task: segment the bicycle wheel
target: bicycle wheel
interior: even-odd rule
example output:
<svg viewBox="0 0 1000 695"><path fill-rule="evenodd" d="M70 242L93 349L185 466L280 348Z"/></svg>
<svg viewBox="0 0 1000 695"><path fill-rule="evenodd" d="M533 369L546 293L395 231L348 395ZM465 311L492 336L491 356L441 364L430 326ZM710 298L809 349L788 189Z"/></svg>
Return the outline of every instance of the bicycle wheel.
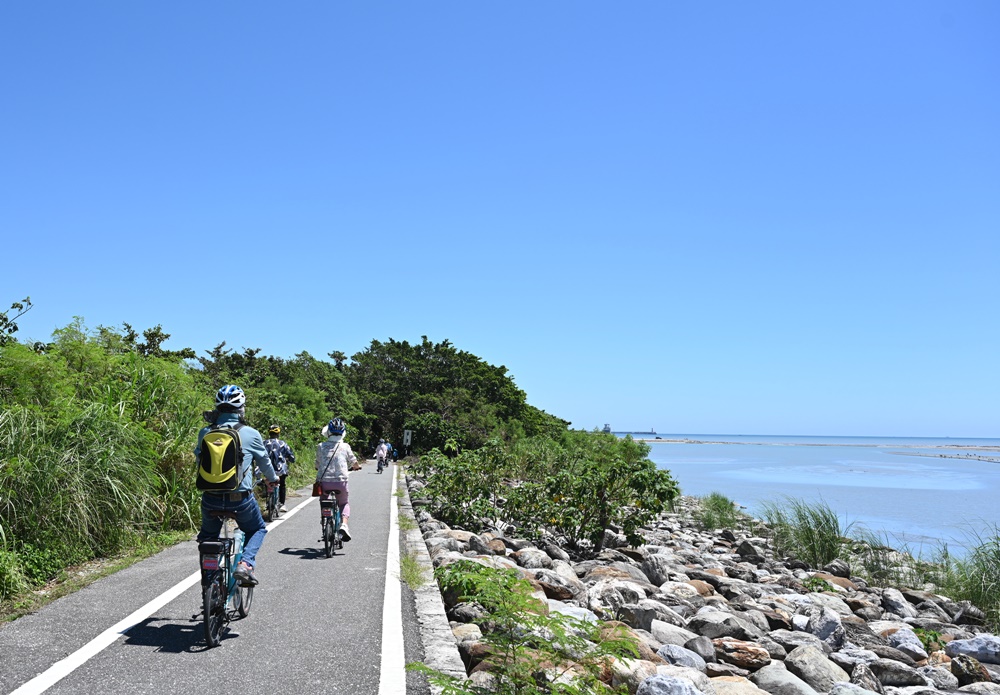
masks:
<svg viewBox="0 0 1000 695"><path fill-rule="evenodd" d="M333 557L334 543L334 530L333 525L329 520L324 519L323 535L324 545L324 550L327 558Z"/></svg>
<svg viewBox="0 0 1000 695"><path fill-rule="evenodd" d="M235 606L237 612L241 618L246 618L249 614L253 599L254 587L245 587L238 584L234 588L235 594L234 598Z"/></svg>
<svg viewBox="0 0 1000 695"><path fill-rule="evenodd" d="M224 608L222 594L218 581L213 581L203 588L203 600L204 630L206 641L209 647L215 647L220 644L222 628L224 620Z"/></svg>
<svg viewBox="0 0 1000 695"><path fill-rule="evenodd" d="M333 526L333 532L335 547L337 549L343 549L343 539L341 534L342 518L338 509Z"/></svg>

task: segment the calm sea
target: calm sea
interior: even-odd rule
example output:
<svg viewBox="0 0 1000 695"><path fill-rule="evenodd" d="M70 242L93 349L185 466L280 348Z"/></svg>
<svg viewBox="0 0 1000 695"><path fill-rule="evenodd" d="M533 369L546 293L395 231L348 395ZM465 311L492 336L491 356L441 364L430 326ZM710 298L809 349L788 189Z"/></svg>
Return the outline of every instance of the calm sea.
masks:
<svg viewBox="0 0 1000 695"><path fill-rule="evenodd" d="M917 552L932 553L943 542L958 554L974 533L982 537L993 535L1000 524L1000 439L749 436L741 435L684 435L633 433L634 438L652 439L649 458L661 468L668 469L681 486L683 494L701 496L717 490L745 507L750 514L759 514L763 502L780 502L787 496L813 502L825 502L847 524L861 525Z"/></svg>

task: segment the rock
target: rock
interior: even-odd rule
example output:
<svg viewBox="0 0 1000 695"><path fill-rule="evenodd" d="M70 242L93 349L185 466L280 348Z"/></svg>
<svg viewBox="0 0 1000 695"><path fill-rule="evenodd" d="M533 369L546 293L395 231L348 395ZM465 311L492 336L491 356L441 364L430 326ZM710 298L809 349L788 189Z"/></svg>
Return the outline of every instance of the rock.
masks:
<svg viewBox="0 0 1000 695"><path fill-rule="evenodd" d="M676 562L673 556L659 553L648 555L641 563L640 568L649 582L655 585L661 585L672 580L675 575Z"/></svg>
<svg viewBox="0 0 1000 695"><path fill-rule="evenodd" d="M773 695L816 695L817 691L776 662L760 669L751 675L750 679L755 685Z"/></svg>
<svg viewBox="0 0 1000 695"><path fill-rule="evenodd" d="M869 695L873 692L883 693L885 690L872 691L850 682L839 682L834 685L830 691L830 695Z"/></svg>
<svg viewBox="0 0 1000 695"><path fill-rule="evenodd" d="M649 629L654 638L660 642L666 644L675 644L679 646L683 646L689 641L697 637L697 634L685 628L681 628L659 620L654 619Z"/></svg>
<svg viewBox="0 0 1000 695"><path fill-rule="evenodd" d="M700 611L688 621L687 628L697 633L712 639L724 637L731 637L742 640L751 640L762 636L763 632L750 623L739 618L733 614L717 610L711 610L707 608Z"/></svg>
<svg viewBox="0 0 1000 695"><path fill-rule="evenodd" d="M822 650L811 646L800 646L791 651L784 660L786 668L819 692L828 692L836 682L850 682L850 675L826 656Z"/></svg>
<svg viewBox="0 0 1000 695"><path fill-rule="evenodd" d="M926 659L928 655L916 633L909 629L901 629L890 634L887 638L890 646L895 648L906 654L916 661L920 661Z"/></svg>
<svg viewBox="0 0 1000 695"><path fill-rule="evenodd" d="M836 559L823 567L824 571L836 577L846 578L850 578L850 567L846 562L840 559Z"/></svg>
<svg viewBox="0 0 1000 695"><path fill-rule="evenodd" d="M574 577L571 579L553 570L547 569L540 569L536 570L528 570L539 584L543 590L547 598L562 601L566 601L586 595L586 588L584 584Z"/></svg>
<svg viewBox="0 0 1000 695"><path fill-rule="evenodd" d="M727 663L752 671L760 669L771 662L771 658L767 650L755 643L728 637L723 637L712 640L715 647L716 657L719 661Z"/></svg>
<svg viewBox="0 0 1000 695"><path fill-rule="evenodd" d="M688 641L682 646L698 655L707 663L716 662L715 650L715 646L709 638L702 636L698 636L693 639Z"/></svg>
<svg viewBox="0 0 1000 695"><path fill-rule="evenodd" d="M670 664L657 665L656 674L676 677L690 681L695 688L705 695L716 695L716 691L709 677L697 669Z"/></svg>
<svg viewBox="0 0 1000 695"><path fill-rule="evenodd" d="M843 619L841 623L845 631L845 640L859 647L868 648L875 646L886 646L888 643L887 639L877 634L870 628L869 624L859 623Z"/></svg>
<svg viewBox="0 0 1000 695"><path fill-rule="evenodd" d="M806 631L817 637L834 650L840 648L845 640L846 633L838 613L828 607L824 606L812 609L806 627Z"/></svg>
<svg viewBox="0 0 1000 695"><path fill-rule="evenodd" d="M1000 664L1000 637L989 635L980 635L970 639L954 640L945 645L945 653L952 657L963 655L974 657L979 662L995 664Z"/></svg>
<svg viewBox="0 0 1000 695"><path fill-rule="evenodd" d="M884 687L872 669L869 663L858 663L852 671L850 682L866 690L878 693L885 693Z"/></svg>
<svg viewBox="0 0 1000 695"><path fill-rule="evenodd" d="M578 606L570 605L560 601L550 599L547 601L550 613L558 613L589 622L595 622L599 619L592 611Z"/></svg>
<svg viewBox="0 0 1000 695"><path fill-rule="evenodd" d="M552 560L547 553L536 548L524 548L513 553L512 558L516 561L519 566L530 569L552 568Z"/></svg>
<svg viewBox="0 0 1000 695"><path fill-rule="evenodd" d="M952 659L950 666L952 674L958 679L960 686L964 686L978 682L990 682L991 678L990 674L976 658L965 654L956 654Z"/></svg>
<svg viewBox="0 0 1000 695"><path fill-rule="evenodd" d="M654 674L644 679L641 683L636 691L636 695L702 695L690 681L675 676L671 676L660 674Z"/></svg>
<svg viewBox="0 0 1000 695"><path fill-rule="evenodd" d="M900 686L927 685L926 679L912 667L895 660L881 658L868 666L880 683L884 686Z"/></svg>
<svg viewBox="0 0 1000 695"><path fill-rule="evenodd" d="M656 674L656 665L650 662L636 659L621 659L617 658L612 660L611 665L612 686L616 687L624 685L630 692L634 692L641 688L641 684L647 679Z"/></svg>
<svg viewBox="0 0 1000 695"><path fill-rule="evenodd" d="M960 687L957 692L968 693L975 693L978 695L1000 695L1000 684L989 682L978 682Z"/></svg>
<svg viewBox="0 0 1000 695"><path fill-rule="evenodd" d="M892 588L885 588L882 592L882 600L881 602L883 609L890 613L903 617L917 617L917 610L907 601L899 590Z"/></svg>
<svg viewBox="0 0 1000 695"><path fill-rule="evenodd" d="M867 648L876 654L882 659L886 659L899 662L907 666L916 667L916 662L906 654L894 648L887 645L872 645Z"/></svg>
<svg viewBox="0 0 1000 695"><path fill-rule="evenodd" d="M665 644L655 653L668 664L692 668L702 671L706 665L706 660L697 653L684 647L670 644Z"/></svg>
<svg viewBox="0 0 1000 695"><path fill-rule="evenodd" d="M686 626L683 618L668 607L654 599L642 599L636 604L625 604L618 610L623 620L633 627L649 630L654 619L669 623L682 628Z"/></svg>
<svg viewBox="0 0 1000 695"><path fill-rule="evenodd" d="M455 638L456 642L471 641L478 641L482 639L482 632L479 626L473 623L463 623L457 625L452 628L452 632Z"/></svg>
<svg viewBox="0 0 1000 695"><path fill-rule="evenodd" d="M549 542L544 544L541 548L554 560L561 560L567 562L571 560L570 555L563 549L554 543Z"/></svg>
<svg viewBox="0 0 1000 695"><path fill-rule="evenodd" d="M471 623L485 618L487 614L483 607L477 603L468 602L464 602L456 605L447 611L448 619L463 623Z"/></svg>
<svg viewBox="0 0 1000 695"><path fill-rule="evenodd" d="M791 651L800 646L811 646L820 649L825 652L830 652L830 647L823 642L819 637L806 632L783 630L774 630L768 634L770 639L776 642L789 651Z"/></svg>
<svg viewBox="0 0 1000 695"><path fill-rule="evenodd" d="M960 684L956 676L948 669L938 666L922 666L917 669L918 673L925 677L936 689L940 690L949 691L958 689Z"/></svg>
<svg viewBox="0 0 1000 695"><path fill-rule="evenodd" d="M732 676L720 676L712 679L712 683L715 688L717 695L768 695L768 693L754 685L751 681L744 677Z"/></svg>
<svg viewBox="0 0 1000 695"><path fill-rule="evenodd" d="M878 660L879 657L872 651L854 647L847 647L830 654L829 658L848 673L853 673L854 668L860 663L870 664Z"/></svg>
<svg viewBox="0 0 1000 695"><path fill-rule="evenodd" d="M719 662L707 662L705 669L706 675L711 678L728 677L741 677L745 678L750 675L750 671L743 669L731 664Z"/></svg>

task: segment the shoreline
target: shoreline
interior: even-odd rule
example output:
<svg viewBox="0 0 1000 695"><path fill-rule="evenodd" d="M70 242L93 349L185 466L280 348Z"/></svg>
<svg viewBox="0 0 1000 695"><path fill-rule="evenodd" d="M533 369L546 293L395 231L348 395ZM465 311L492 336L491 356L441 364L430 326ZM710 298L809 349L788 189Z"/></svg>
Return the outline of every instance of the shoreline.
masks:
<svg viewBox="0 0 1000 695"><path fill-rule="evenodd" d="M850 447L873 448L906 449L938 449L960 451L980 451L1000 453L1000 446L967 445L959 444L900 444L866 443L792 442L742 442L723 440L716 440L648 438L634 438L634 440L651 444L699 444L722 445L791 447L803 446L816 447Z"/></svg>

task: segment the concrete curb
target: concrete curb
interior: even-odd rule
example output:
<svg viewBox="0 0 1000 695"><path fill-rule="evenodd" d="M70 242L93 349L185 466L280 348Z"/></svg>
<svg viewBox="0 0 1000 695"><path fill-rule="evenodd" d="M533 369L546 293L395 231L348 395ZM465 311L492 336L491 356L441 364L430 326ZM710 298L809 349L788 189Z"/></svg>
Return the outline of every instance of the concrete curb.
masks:
<svg viewBox="0 0 1000 695"><path fill-rule="evenodd" d="M428 667L453 677L465 680L467 674L446 614L440 591L433 577L433 565L415 518L405 478L405 468L399 465L396 486L403 494L398 498L399 514L413 521L414 528L405 531L400 527L405 552L413 556L419 565L427 583L414 591L416 609L424 651L424 662ZM431 684L431 692L438 695L443 691Z"/></svg>

